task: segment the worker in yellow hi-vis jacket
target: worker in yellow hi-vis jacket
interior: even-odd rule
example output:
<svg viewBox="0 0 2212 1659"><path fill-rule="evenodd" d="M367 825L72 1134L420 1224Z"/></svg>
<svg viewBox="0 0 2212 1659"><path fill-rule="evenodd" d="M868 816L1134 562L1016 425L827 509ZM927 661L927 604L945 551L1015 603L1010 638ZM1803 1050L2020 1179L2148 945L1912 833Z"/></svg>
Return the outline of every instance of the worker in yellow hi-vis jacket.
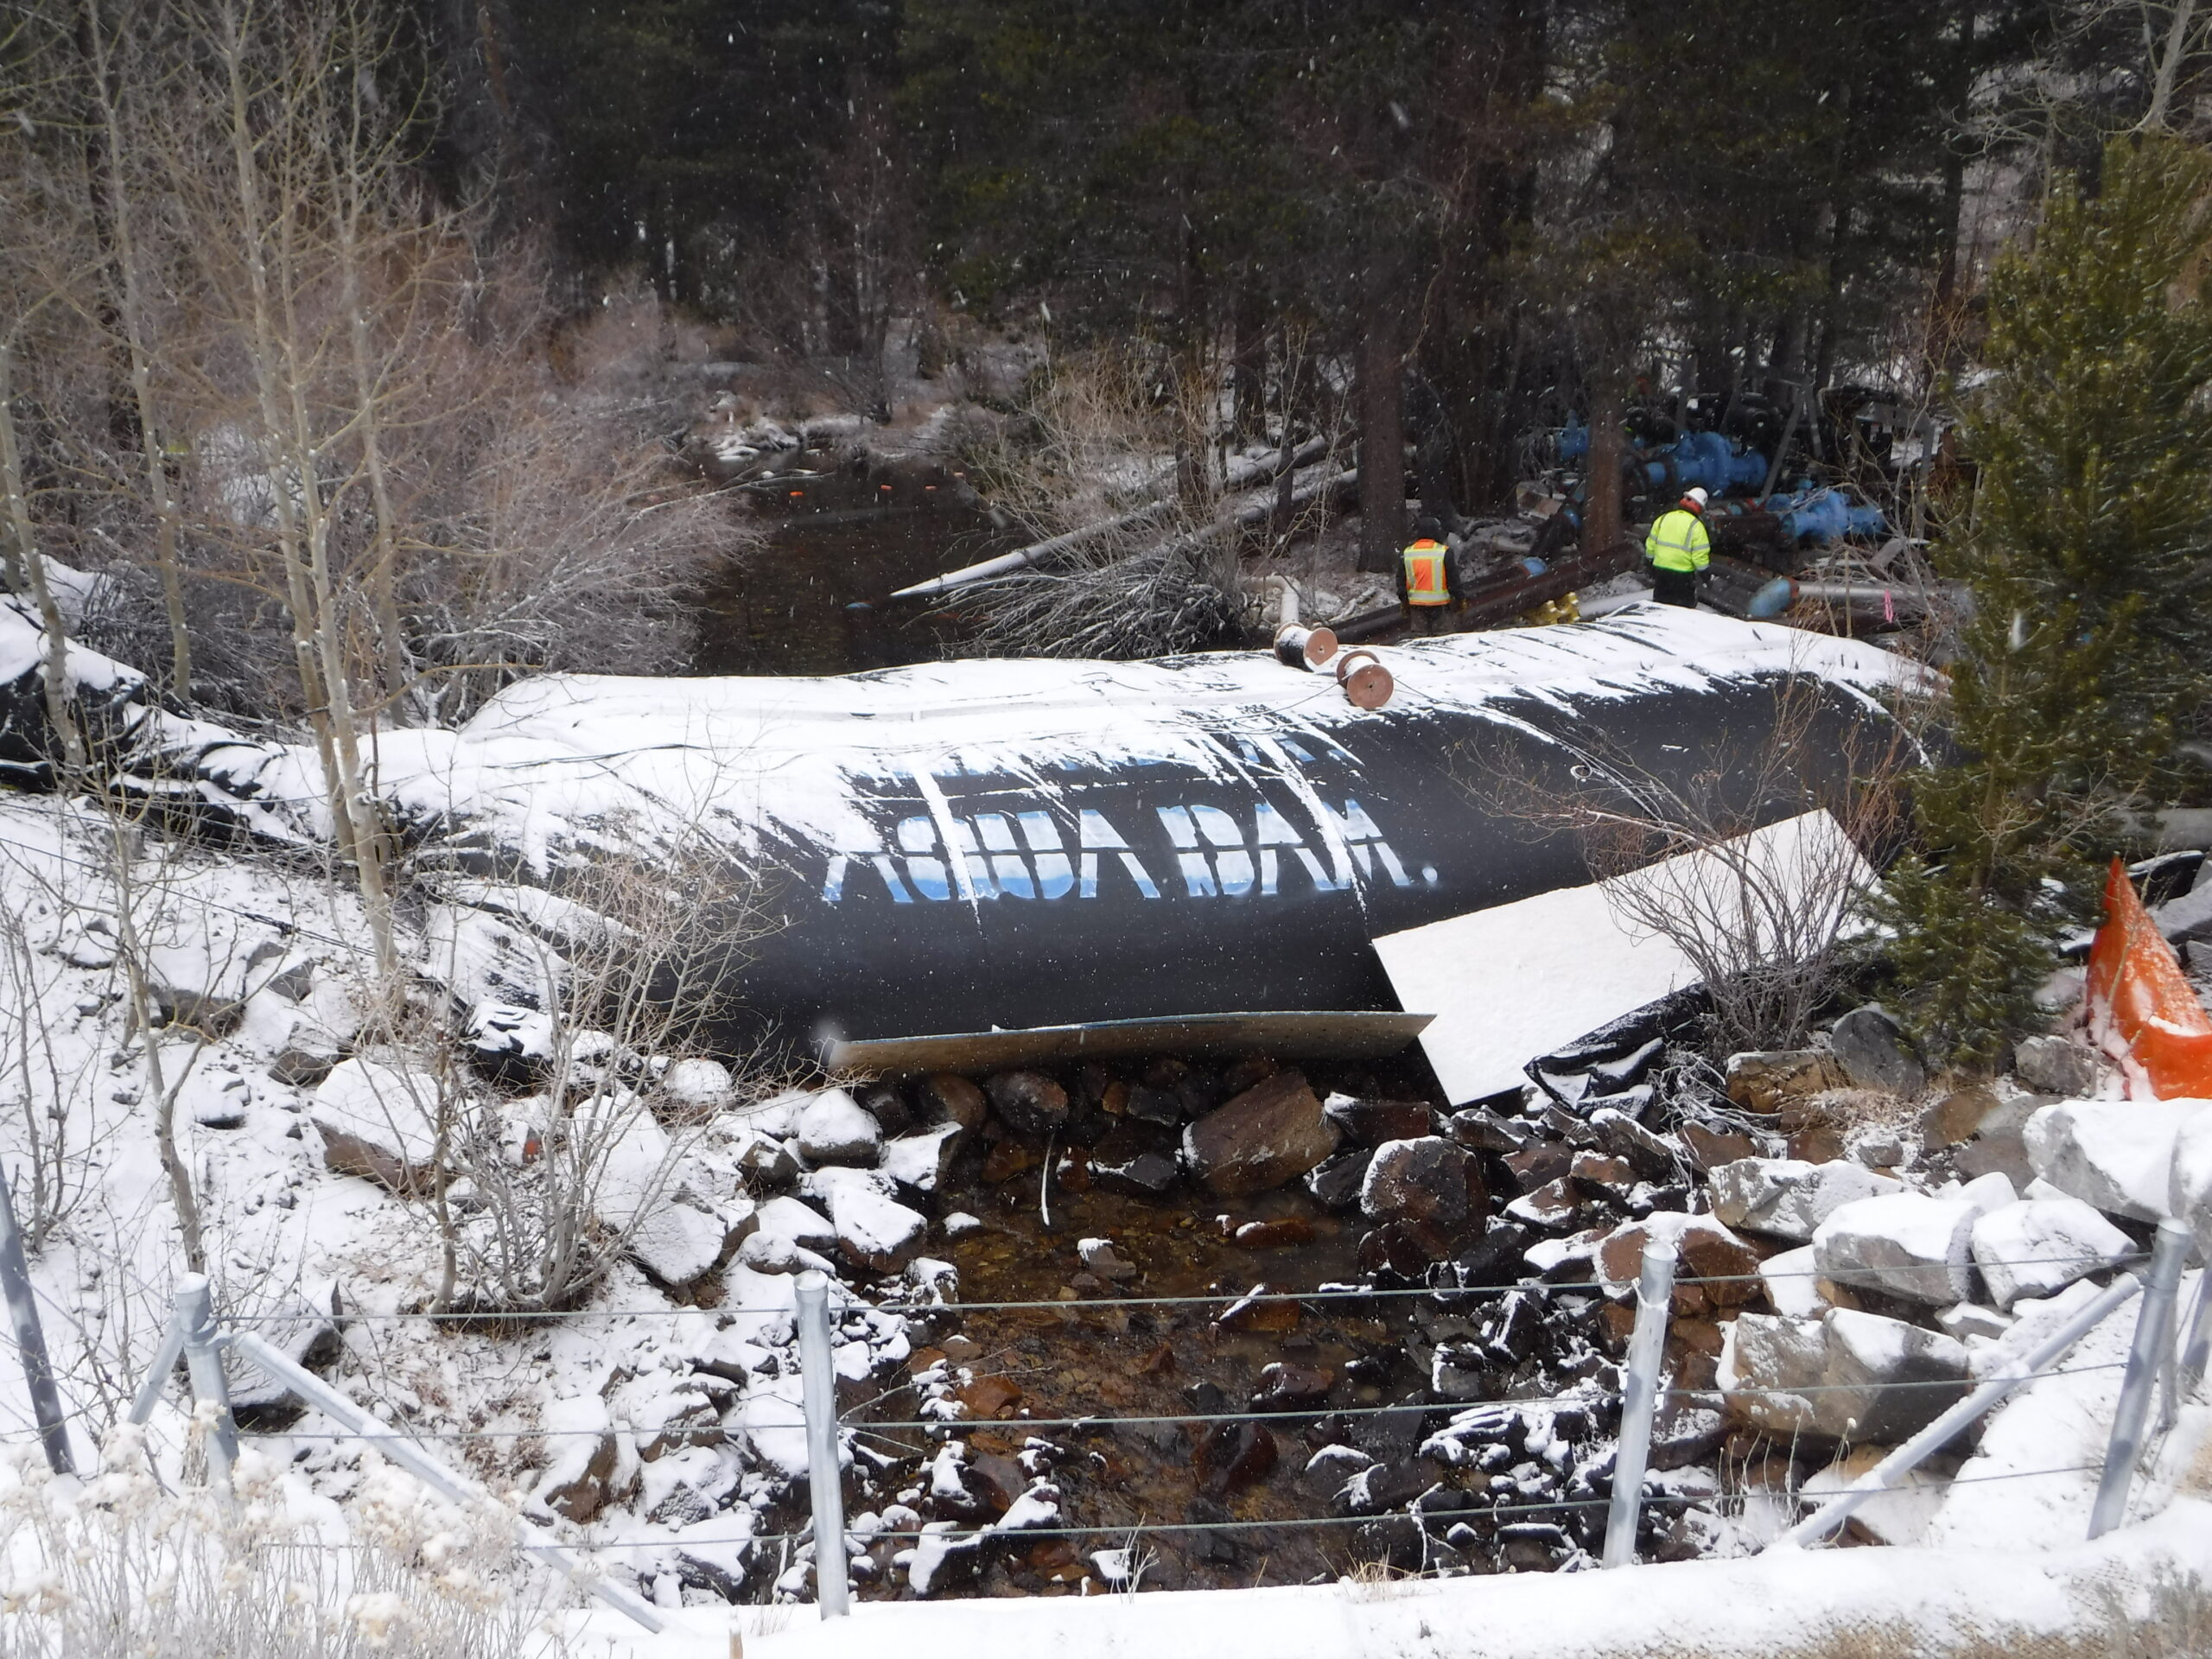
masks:
<svg viewBox="0 0 2212 1659"><path fill-rule="evenodd" d="M1653 581L1653 598L1659 603L1694 608L1697 602L1697 575L1710 564L1710 538L1702 517L1708 498L1706 490L1694 486L1684 495L1677 507L1660 516L1651 525L1645 544L1645 555Z"/></svg>
<svg viewBox="0 0 2212 1659"><path fill-rule="evenodd" d="M1450 618L1456 601L1456 562L1451 550L1442 538L1441 527L1434 518L1425 516L1415 521L1414 540L1402 550L1398 586L1413 633L1434 634L1451 631Z"/></svg>

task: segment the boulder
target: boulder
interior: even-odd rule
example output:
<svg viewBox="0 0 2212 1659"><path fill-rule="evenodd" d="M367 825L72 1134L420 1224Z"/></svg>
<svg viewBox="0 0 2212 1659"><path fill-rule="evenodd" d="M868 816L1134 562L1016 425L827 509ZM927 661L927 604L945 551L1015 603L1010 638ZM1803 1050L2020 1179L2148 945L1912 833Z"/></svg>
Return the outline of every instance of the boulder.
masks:
<svg viewBox="0 0 2212 1659"><path fill-rule="evenodd" d="M840 1250L854 1265L882 1274L900 1271L920 1253L928 1230L927 1217L884 1195L876 1186L861 1180L835 1182L829 1192L830 1214Z"/></svg>
<svg viewBox="0 0 2212 1659"><path fill-rule="evenodd" d="M1021 1135L1041 1139L1062 1128L1069 1119L1070 1103L1065 1090L1050 1077L1033 1071L1017 1071L994 1075L986 1080L984 1089L995 1110L1007 1126Z"/></svg>
<svg viewBox="0 0 2212 1659"><path fill-rule="evenodd" d="M1905 1437L1932 1421L1963 1395L1968 1385L1968 1355L1963 1345L1948 1336L1881 1316L1835 1308L1815 1319L1745 1313L1728 1326L1719 1381L1731 1414L1740 1421L1779 1437L1809 1434L1885 1443Z"/></svg>
<svg viewBox="0 0 2212 1659"><path fill-rule="evenodd" d="M716 1110L730 1105L734 1095L734 1080L728 1068L720 1062L702 1056L676 1059L669 1065L660 1078L663 1092L680 1107L704 1110Z"/></svg>
<svg viewBox="0 0 2212 1659"><path fill-rule="evenodd" d="M1759 1258L1751 1246L1713 1216L1663 1212L1617 1228L1604 1236L1596 1250L1597 1277L1608 1293L1617 1297L1633 1295L1640 1281L1643 1255L1649 1241L1659 1237L1672 1237L1678 1253L1676 1280L1707 1281L1695 1286L1682 1282L1675 1294L1676 1308L1693 1302L1688 1292L1698 1291L1704 1303L1717 1307L1738 1306L1757 1300L1762 1290Z"/></svg>
<svg viewBox="0 0 2212 1659"><path fill-rule="evenodd" d="M935 1193L944 1179L966 1134L957 1122L948 1122L915 1134L885 1141L881 1146L879 1168L897 1182L924 1194Z"/></svg>
<svg viewBox="0 0 2212 1659"><path fill-rule="evenodd" d="M1797 1319L1818 1319L1832 1305L1822 1289L1814 1248L1806 1245L1770 1256L1759 1265L1759 1274L1770 1304L1781 1314Z"/></svg>
<svg viewBox="0 0 2212 1659"><path fill-rule="evenodd" d="M1970 1202L1906 1191L1859 1200L1834 1211L1814 1234L1813 1247L1821 1276L1837 1284L1873 1290L1932 1306L1947 1306L1972 1297L1971 1238L1980 1210Z"/></svg>
<svg viewBox="0 0 2212 1659"><path fill-rule="evenodd" d="M2193 1116L2177 1131L2169 1176L2168 1201L2170 1213L2190 1225L2196 1238L2198 1256L2212 1262L2212 1111Z"/></svg>
<svg viewBox="0 0 2212 1659"><path fill-rule="evenodd" d="M2097 1087L2107 1068L2101 1056L2084 1045L2056 1035L2036 1035L2021 1039L2014 1047L2013 1071L2022 1083L2037 1092L2071 1098L2088 1097Z"/></svg>
<svg viewBox="0 0 2212 1659"><path fill-rule="evenodd" d="M1191 1171L1217 1197L1239 1197L1277 1187L1313 1170L1338 1149L1338 1132L1298 1071L1281 1071L1185 1128L1182 1151Z"/></svg>
<svg viewBox="0 0 2212 1659"><path fill-rule="evenodd" d="M480 1001L474 1006L463 1029L461 1046L470 1060L487 1076L508 1086L523 1086L542 1077L553 1057L556 1027L551 1016L537 1009L496 1001Z"/></svg>
<svg viewBox="0 0 2212 1659"><path fill-rule="evenodd" d="M1903 1190L1897 1180L1872 1173L1859 1162L1841 1160L1816 1164L1799 1160L1751 1158L1729 1163L1710 1172L1713 1212L1728 1225L1800 1243L1809 1241L1821 1224L1843 1205Z"/></svg>
<svg viewBox="0 0 2212 1659"><path fill-rule="evenodd" d="M1972 1226L1972 1254L1997 1308L2008 1310L2018 1299L2046 1297L2090 1273L2124 1258L2135 1249L2133 1241L2090 1205L2076 1198L2020 1201L1982 1214Z"/></svg>
<svg viewBox="0 0 2212 1659"><path fill-rule="evenodd" d="M880 1126L845 1090L830 1088L817 1094L798 1115L796 1139L798 1154L810 1165L873 1166L877 1160L882 1140Z"/></svg>
<svg viewBox="0 0 2212 1659"><path fill-rule="evenodd" d="M1955 1089L1933 1102L1920 1116L1918 1128L1923 1143L1930 1150L1962 1144L1974 1137L1987 1117L2001 1105L1994 1090L1986 1084L1974 1084Z"/></svg>
<svg viewBox="0 0 2212 1659"><path fill-rule="evenodd" d="M682 1289L697 1282L722 1264L730 1251L754 1230L758 1217L748 1202L735 1218L703 1204L681 1197L653 1207L634 1220L625 1244L626 1253L657 1283L668 1289Z"/></svg>
<svg viewBox="0 0 2212 1659"><path fill-rule="evenodd" d="M1925 1068L1912 1050L1897 1019L1880 1006L1869 1004L1840 1017L1831 1032L1831 1044L1835 1060L1853 1086L1909 1097L1917 1094L1926 1083Z"/></svg>
<svg viewBox="0 0 2212 1659"><path fill-rule="evenodd" d="M2027 1119L2021 1134L2027 1157L2037 1175L2055 1187L2111 1215L2147 1222L2161 1218L2168 1211L2179 1132L2212 1102L2180 1099L2118 1102L2067 1100L2041 1108Z"/></svg>
<svg viewBox="0 0 2212 1659"><path fill-rule="evenodd" d="M946 1119L971 1132L980 1129L987 1118L989 1106L983 1093L973 1082L955 1073L931 1074L924 1085L924 1096Z"/></svg>
<svg viewBox="0 0 2212 1659"><path fill-rule="evenodd" d="M1421 1223L1446 1230L1458 1230L1487 1210L1487 1196L1476 1158L1452 1141L1434 1135L1386 1141L1377 1147L1363 1177L1359 1201L1363 1213L1371 1220Z"/></svg>
<svg viewBox="0 0 2212 1659"><path fill-rule="evenodd" d="M1332 1210L1351 1210L1358 1205L1366 1173L1375 1154L1372 1148L1353 1147L1328 1158L1306 1174L1304 1184L1315 1199Z"/></svg>
<svg viewBox="0 0 2212 1659"><path fill-rule="evenodd" d="M1133 1196L1158 1198L1173 1189L1182 1173L1173 1133L1154 1125L1126 1122L1108 1133L1090 1151L1088 1169L1101 1185Z"/></svg>
<svg viewBox="0 0 2212 1659"><path fill-rule="evenodd" d="M1435 1133L1434 1115L1426 1103L1363 1099L1339 1092L1329 1096L1323 1103L1323 1111L1338 1126L1345 1139L1355 1145L1378 1146L1388 1141L1421 1138Z"/></svg>
<svg viewBox="0 0 2212 1659"><path fill-rule="evenodd" d="M411 1192L424 1179L435 1154L440 1079L420 1067L361 1056L334 1065L317 1089L308 1115L323 1138L325 1165L337 1173L363 1177L399 1192Z"/></svg>
<svg viewBox="0 0 2212 1659"><path fill-rule="evenodd" d="M755 1211L755 1233L761 1237L782 1237L804 1249L820 1251L834 1248L837 1238L836 1228L817 1210L796 1198L782 1197L769 1199Z"/></svg>
<svg viewBox="0 0 2212 1659"><path fill-rule="evenodd" d="M1139 1278L1141 1270L1135 1263L1121 1255L1109 1238L1095 1237L1078 1240L1077 1253L1086 1269L1110 1283L1125 1283Z"/></svg>
<svg viewBox="0 0 2212 1659"><path fill-rule="evenodd" d="M1835 1058L1825 1050L1746 1051L1729 1056L1726 1068L1726 1088L1731 1101L1746 1109L1768 1114L1777 1112L1786 1102L1845 1085L1846 1077Z"/></svg>

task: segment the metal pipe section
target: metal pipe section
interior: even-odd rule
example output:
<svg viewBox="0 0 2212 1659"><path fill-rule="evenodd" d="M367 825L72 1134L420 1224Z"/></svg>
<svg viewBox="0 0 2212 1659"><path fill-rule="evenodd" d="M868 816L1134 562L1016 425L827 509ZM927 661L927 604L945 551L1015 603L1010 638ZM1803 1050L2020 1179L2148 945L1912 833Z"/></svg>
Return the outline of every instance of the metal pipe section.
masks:
<svg viewBox="0 0 2212 1659"><path fill-rule="evenodd" d="M143 1426L149 1421L168 1379L183 1355L184 1327L173 1318L163 1335L162 1341L127 1414L127 1421L135 1426Z"/></svg>
<svg viewBox="0 0 2212 1659"><path fill-rule="evenodd" d="M2205 1376L2208 1362L2212 1362L2212 1263L2202 1271L2194 1313L2181 1357L2177 1383L2177 1395L2186 1397L2193 1394Z"/></svg>
<svg viewBox="0 0 2212 1659"><path fill-rule="evenodd" d="M1647 1243L1642 1260L1637 1307L1628 1356L1620 1433L1602 1561L1606 1569L1634 1564L1642 1497L1678 1254L1675 1241L1653 1238Z"/></svg>
<svg viewBox="0 0 2212 1659"><path fill-rule="evenodd" d="M179 1282L174 1297L175 1317L182 1338L181 1346L195 1400L214 1405L214 1420L208 1433L207 1453L212 1480L228 1502L232 1497L232 1471L238 1454L237 1435L213 1312L211 1284L205 1274L191 1274Z"/></svg>
<svg viewBox="0 0 2212 1659"><path fill-rule="evenodd" d="M42 1331L8 1183L0 1171L0 1294L4 1294L27 1386L45 1454L54 1474L66 1476L75 1473L63 1412Z"/></svg>
<svg viewBox="0 0 2212 1659"><path fill-rule="evenodd" d="M506 1509L480 1484L454 1471L427 1453L414 1440L387 1425L258 1336L248 1331L227 1338L232 1350L340 1424L346 1431L452 1502L509 1516L519 1549L550 1559L574 1582L655 1635L669 1628L658 1611L633 1593L592 1570L575 1553L544 1537L523 1517Z"/></svg>
<svg viewBox="0 0 2212 1659"><path fill-rule="evenodd" d="M2092 1541L2123 1523L2137 1459L2140 1453L2153 1389L2161 1369L2160 1356L2171 1349L2179 1279L2191 1236L2187 1227L2170 1217L2158 1222L2145 1297L2139 1316L2088 1534Z"/></svg>
<svg viewBox="0 0 2212 1659"><path fill-rule="evenodd" d="M823 1620L849 1614L847 1565L839 1455L836 1386L826 1277L817 1268L800 1274L795 1285L804 1408L813 1522L817 1600Z"/></svg>
<svg viewBox="0 0 2212 1659"><path fill-rule="evenodd" d="M2091 1330L2144 1287L2142 1280L2126 1274L2027 1355L1989 1378L1928 1426L1897 1448L1834 1498L1773 1541L1767 1548L1800 1548L1818 1540L1841 1525L1870 1497L1884 1491L1955 1438L1983 1414L2059 1358Z"/></svg>

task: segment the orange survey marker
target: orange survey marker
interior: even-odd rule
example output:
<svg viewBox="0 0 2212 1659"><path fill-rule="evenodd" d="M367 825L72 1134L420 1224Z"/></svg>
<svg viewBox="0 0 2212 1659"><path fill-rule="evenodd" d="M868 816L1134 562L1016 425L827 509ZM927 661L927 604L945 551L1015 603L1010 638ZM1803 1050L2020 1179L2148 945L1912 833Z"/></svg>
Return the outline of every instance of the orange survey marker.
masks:
<svg viewBox="0 0 2212 1659"><path fill-rule="evenodd" d="M2143 906L2120 860L2113 858L2106 890L2106 919L2094 938L2088 970L2087 1001L2092 1034L2102 1042L2113 1035L2124 1042L2159 1098L2212 1098L2212 1020L2184 975L2173 950Z"/></svg>

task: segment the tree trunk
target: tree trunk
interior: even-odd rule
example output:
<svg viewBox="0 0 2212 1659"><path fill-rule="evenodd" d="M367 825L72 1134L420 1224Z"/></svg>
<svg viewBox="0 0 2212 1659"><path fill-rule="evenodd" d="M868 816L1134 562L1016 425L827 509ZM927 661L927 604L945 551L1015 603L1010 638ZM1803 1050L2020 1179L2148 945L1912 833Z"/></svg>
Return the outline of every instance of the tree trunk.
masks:
<svg viewBox="0 0 2212 1659"><path fill-rule="evenodd" d="M1402 382L1404 316L1399 295L1387 284L1370 308L1356 353L1357 399L1360 422L1358 454L1361 523L1358 568L1366 572L1394 573L1406 541L1403 438Z"/></svg>
<svg viewBox="0 0 2212 1659"><path fill-rule="evenodd" d="M1267 336L1260 296L1255 288L1249 283L1239 289L1234 305L1231 374L1233 437L1241 443L1264 437L1266 430L1265 386Z"/></svg>
<svg viewBox="0 0 2212 1659"><path fill-rule="evenodd" d="M1624 534L1622 491L1623 454L1621 424L1624 404L1620 370L1609 363L1593 378L1592 389L1591 436L1583 520L1582 550L1586 555L1604 552L1619 541Z"/></svg>

